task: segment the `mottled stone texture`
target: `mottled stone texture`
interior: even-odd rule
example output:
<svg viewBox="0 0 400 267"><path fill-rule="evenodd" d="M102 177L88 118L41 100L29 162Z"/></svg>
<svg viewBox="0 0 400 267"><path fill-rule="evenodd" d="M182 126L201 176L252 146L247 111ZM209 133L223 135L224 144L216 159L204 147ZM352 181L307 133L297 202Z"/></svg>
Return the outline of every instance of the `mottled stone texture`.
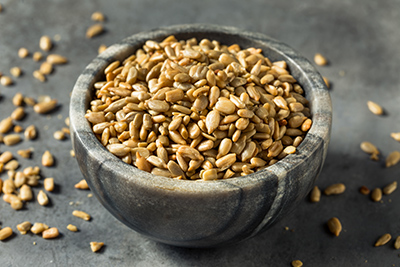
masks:
<svg viewBox="0 0 400 267"><path fill-rule="evenodd" d="M88 66L78 80L73 90L70 108L70 114L73 143L79 165L91 189L103 205L117 218L131 228L155 240L172 245L188 247L210 247L231 244L253 236L265 230L295 207L309 192L320 171L326 155L330 136L331 118L331 108L330 97L321 77L310 63L285 44L261 34L244 32L235 28L209 25L180 25L159 29L134 35L111 47ZM107 64L117 59L122 60L133 52L149 39L161 40L172 33L179 39L186 39L194 37L214 39L229 45L237 42L241 47L259 47L272 60L286 60L292 74L302 85L311 104L313 120L313 125L307 136L295 154L287 156L284 160L264 170L242 178L205 182L184 181L155 176L137 169L122 162L107 151L94 136L84 115L91 99L93 83L100 78Z"/></svg>

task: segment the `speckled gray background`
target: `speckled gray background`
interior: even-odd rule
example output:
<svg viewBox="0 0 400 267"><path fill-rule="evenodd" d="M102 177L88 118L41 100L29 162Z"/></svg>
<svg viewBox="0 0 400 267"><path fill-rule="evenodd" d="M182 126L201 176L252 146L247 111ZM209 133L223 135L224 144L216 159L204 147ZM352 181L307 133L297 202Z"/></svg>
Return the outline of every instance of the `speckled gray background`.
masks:
<svg viewBox="0 0 400 267"><path fill-rule="evenodd" d="M380 235L388 232L395 236L399 235L400 198L398 190L383 199L383 203L375 203L357 192L360 186L381 187L399 178L400 165L387 169L383 168L383 161L371 162L358 146L362 140L374 141L385 157L391 150L400 149L400 144L389 137L391 132L400 130L400 77L399 73L400 65L400 1L252 1L74 1L46 1L0 0L5 10L0 14L0 71L7 74L12 66L20 66L26 74L16 80L15 86L5 88L0 86L0 118L7 116L13 108L9 101L18 90L28 96L50 95L61 102L60 108L49 117L31 113L19 124L25 127L33 123L39 127L40 135L36 141L22 143L9 149L14 152L19 149L33 147L35 151L31 160L20 160L23 167L40 164L40 155L48 148L57 158L57 167L43 168L43 177L54 177L58 188L50 195L52 206L42 207L35 203L29 203L23 211L14 211L4 202L0 201L0 222L2 226L13 226L25 220L44 222L60 228L62 235L58 240L44 240L37 236L17 234L7 241L0 243L0 266L25 266L29 265L54 266L109 266L290 266L291 260L300 259L307 266L400 266L399 251L393 250L393 241L384 247L374 248L373 244ZM184 23L211 23L237 27L266 34L286 43L311 60L315 52L322 52L330 61L331 65L317 68L334 83L331 90L334 113L331 144L324 168L317 184L323 187L335 182L344 182L348 188L342 196L323 197L319 204L311 204L306 200L291 214L265 233L243 243L224 248L206 250L184 249L155 243L130 230L110 215L95 198L87 198L88 193L74 189L73 185L83 178L74 159L69 157L70 141L53 141L52 133L64 126L63 120L68 114L68 97L76 79L85 66L95 57L98 46L102 43L109 45L131 34L163 26ZM53 51L68 56L70 64L58 67L44 84L33 79L30 73L39 66L30 59L19 59L16 54L19 47L24 46L31 51L38 51L38 41L42 34L61 36ZM98 9L107 15L106 34L90 40L84 39L85 30L91 23L90 14ZM340 217L344 229L339 237L331 237L324 223L332 216ZM372 100L384 105L387 115L380 117L373 116L366 107L366 100ZM71 216L73 209L86 210L93 216L93 221L85 222ZM102 241L107 244L99 254L92 253L88 245L90 241ZM64 228L69 223L76 224L81 231L73 234ZM1 143L0 151L7 149ZM68 205L73 200L74 206Z"/></svg>

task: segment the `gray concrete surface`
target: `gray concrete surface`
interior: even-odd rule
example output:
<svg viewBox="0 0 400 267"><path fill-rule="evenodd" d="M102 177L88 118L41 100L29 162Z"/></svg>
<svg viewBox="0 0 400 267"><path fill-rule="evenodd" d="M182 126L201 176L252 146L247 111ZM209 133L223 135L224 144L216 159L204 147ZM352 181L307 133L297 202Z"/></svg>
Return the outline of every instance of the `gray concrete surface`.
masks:
<svg viewBox="0 0 400 267"><path fill-rule="evenodd" d="M15 79L15 85L10 87L0 86L0 120L9 115L13 108L10 102L16 91L35 98L41 95L48 95L60 101L60 106L51 116L34 114L29 107L27 118L17 123L24 128L33 123L39 128L39 137L36 141L23 142L9 149L0 143L0 151L9 150L16 154L17 150L31 147L35 149L31 160L19 158L22 167L40 165L41 154L48 149L56 156L56 167L42 169L42 177L55 177L57 190L49 194L51 205L45 208L31 201L22 211L13 211L6 202L0 201L0 222L2 227L11 226L16 232L16 224L26 220L45 223L59 228L62 234L57 240L43 240L40 236L16 234L8 240L0 243L0 266L256 266L289 266L292 260L299 259L307 266L400 266L399 252L393 248L393 239L385 246L376 248L372 246L381 234L390 233L394 238L400 235L400 194L397 190L391 196L384 196L382 203L375 203L357 191L362 184L372 189L399 179L400 165L384 169L384 157L394 150L400 150L400 144L390 138L390 132L400 132L400 87L400 45L399 21L400 1L363 1L359 0L335 1L330 0L316 1L207 1L69 1L61 0L45 1L1 0L3 11L0 15L0 71L8 75L10 67L19 66L24 70L24 76ZM331 65L317 68L332 81L331 93L334 111L331 145L325 165L317 184L322 188L337 182L344 182L348 188L342 196L323 196L320 203L313 204L306 200L292 213L266 232L248 241L228 247L202 250L177 248L153 242L128 229L108 213L95 198L87 198L88 192L74 189L73 185L82 178L76 162L69 154L71 147L70 140L54 141L52 135L54 131L64 127L64 118L68 116L69 94L79 73L96 56L98 46L103 43L109 45L131 34L161 26L183 23L212 23L239 27L244 30L260 32L285 42L311 60L315 52L325 54ZM38 50L39 37L45 34L53 37L58 34L61 38L52 51L67 56L71 63L57 67L45 84L34 80L31 73L40 65L30 59L20 59L17 55L18 48L24 46L32 52ZM97 10L105 13L108 19L104 24L108 32L89 41L84 37L86 28L91 25L90 15ZM373 162L360 150L359 145L362 140L371 141L379 147L382 155L379 162ZM327 230L326 221L335 215L343 223L343 230L339 237L333 237ZM383 105L386 116L377 117L369 112L366 105L369 99ZM80 220L70 214L75 209L87 211L94 217L90 222ZM103 241L106 245L98 254L91 253L89 246L90 241ZM65 227L70 223L77 225L80 231L72 234ZM0 176L3 180L7 176L3 172ZM35 196L40 188L35 188Z"/></svg>

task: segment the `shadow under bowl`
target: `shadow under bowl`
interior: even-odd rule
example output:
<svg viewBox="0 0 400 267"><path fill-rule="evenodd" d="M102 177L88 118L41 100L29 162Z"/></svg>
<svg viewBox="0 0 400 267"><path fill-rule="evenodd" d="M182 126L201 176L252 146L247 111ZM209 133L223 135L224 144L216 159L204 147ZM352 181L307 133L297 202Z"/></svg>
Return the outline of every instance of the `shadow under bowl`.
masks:
<svg viewBox="0 0 400 267"><path fill-rule="evenodd" d="M167 244L185 247L212 247L230 244L242 241L266 230L274 223L296 207L299 202L304 199L311 189L320 172L326 156L330 135L332 111L329 93L322 78L310 62L283 43L261 34L251 33L235 28L210 25L179 25L158 29L133 35L110 47L91 62L79 77L73 90L70 107L70 117L73 146L80 168L92 191L106 209L122 222L136 231L154 240ZM84 116L94 95L93 87L94 83L104 78L104 70L108 64L116 60L123 60L135 52L149 39L160 41L170 35L174 35L179 41L191 38L215 40L227 45L238 44L243 48L254 47L262 49L264 55L272 61L285 60L291 73L303 88L310 103L313 124L297 151L265 169L243 177L211 181L195 181L179 180L152 175L125 163L110 153L96 138Z"/></svg>

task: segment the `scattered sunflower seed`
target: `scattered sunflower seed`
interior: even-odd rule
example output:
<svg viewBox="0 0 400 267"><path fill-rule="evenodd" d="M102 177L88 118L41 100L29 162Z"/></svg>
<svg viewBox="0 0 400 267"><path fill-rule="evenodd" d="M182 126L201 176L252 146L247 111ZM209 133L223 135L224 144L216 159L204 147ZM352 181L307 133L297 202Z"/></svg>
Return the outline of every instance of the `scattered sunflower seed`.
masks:
<svg viewBox="0 0 400 267"><path fill-rule="evenodd" d="M35 104L33 108L35 112L41 114L48 113L55 109L57 106L58 101L54 99L49 101L43 102L42 102Z"/></svg>
<svg viewBox="0 0 400 267"><path fill-rule="evenodd" d="M23 119L25 115L25 109L22 107L18 107L12 112L11 117L14 120L18 120L18 121Z"/></svg>
<svg viewBox="0 0 400 267"><path fill-rule="evenodd" d="M375 202L379 202L382 198L382 190L380 188L376 188L372 190L371 195L371 199Z"/></svg>
<svg viewBox="0 0 400 267"><path fill-rule="evenodd" d="M371 112L376 115L381 115L383 114L383 110L381 106L374 102L370 101L368 101L367 104L368 107Z"/></svg>
<svg viewBox="0 0 400 267"><path fill-rule="evenodd" d="M101 34L104 30L104 28L102 24L94 24L87 29L86 33L86 37L89 38L89 39Z"/></svg>
<svg viewBox="0 0 400 267"><path fill-rule="evenodd" d="M391 137L395 140L400 142L400 132L396 132L396 134L394 131L392 134L391 132Z"/></svg>
<svg viewBox="0 0 400 267"><path fill-rule="evenodd" d="M10 117L8 117L6 118L1 121L0 122L0 133L7 133L10 129L11 131L11 129L13 125L12 118Z"/></svg>
<svg viewBox="0 0 400 267"><path fill-rule="evenodd" d="M310 195L310 201L314 203L320 201L321 193L320 188L319 190L318 186L314 186L314 187L311 192Z"/></svg>
<svg viewBox="0 0 400 267"><path fill-rule="evenodd" d="M32 57L34 61L39 61L43 59L43 54L41 52L37 51L38 52L34 52Z"/></svg>
<svg viewBox="0 0 400 267"><path fill-rule="evenodd" d="M69 231L76 232L78 231L78 229L75 225L69 224L68 224L67 228Z"/></svg>
<svg viewBox="0 0 400 267"><path fill-rule="evenodd" d="M37 222L31 227L30 231L35 234L39 234L48 229L49 229L49 226L43 223L39 223Z"/></svg>
<svg viewBox="0 0 400 267"><path fill-rule="evenodd" d="M92 218L91 217L88 213L82 211L76 210L75 209L72 213L73 216L80 218L84 220L88 221Z"/></svg>
<svg viewBox="0 0 400 267"><path fill-rule="evenodd" d="M387 185L382 189L384 190L382 190L385 195L388 195L394 192L397 188L397 181L395 181Z"/></svg>
<svg viewBox="0 0 400 267"><path fill-rule="evenodd" d="M16 78L21 76L22 72L21 68L17 67L14 67L10 69L10 72L12 76L16 77Z"/></svg>
<svg viewBox="0 0 400 267"><path fill-rule="evenodd" d="M366 153L368 154L372 154L379 155L380 152L379 151L375 145L370 142L365 141L360 144L360 148Z"/></svg>
<svg viewBox="0 0 400 267"><path fill-rule="evenodd" d="M376 242L374 246L376 247L385 245L386 244L391 240L391 235L387 233L383 235L376 241Z"/></svg>
<svg viewBox="0 0 400 267"><path fill-rule="evenodd" d="M3 140L4 144L8 146L12 146L17 144L21 141L21 137L17 134L11 134L4 136Z"/></svg>
<svg viewBox="0 0 400 267"><path fill-rule="evenodd" d="M57 140L64 140L65 138L65 133L62 131L56 131L55 133L54 131L53 137Z"/></svg>
<svg viewBox="0 0 400 267"><path fill-rule="evenodd" d="M370 190L365 186L361 186L359 190L361 194L365 195L369 195L370 194Z"/></svg>
<svg viewBox="0 0 400 267"><path fill-rule="evenodd" d="M43 231L42 233L42 237L45 239L51 239L55 238L59 236L59 230L55 227L53 227Z"/></svg>
<svg viewBox="0 0 400 267"><path fill-rule="evenodd" d="M394 151L392 152L387 156L386 161L386 167L391 167L399 163L400 159L400 152L398 151Z"/></svg>
<svg viewBox="0 0 400 267"><path fill-rule="evenodd" d="M103 44L101 44L98 49L98 54L101 54L103 52L107 49L107 46Z"/></svg>
<svg viewBox="0 0 400 267"><path fill-rule="evenodd" d="M42 190L40 190L37 196L37 200L40 205L45 206L49 203L49 201L48 197L44 191Z"/></svg>
<svg viewBox="0 0 400 267"><path fill-rule="evenodd" d="M21 58L25 58L29 55L29 51L25 48L20 48L18 51L18 56Z"/></svg>
<svg viewBox="0 0 400 267"><path fill-rule="evenodd" d="M13 80L8 76L1 76L0 79L0 84L4 86L9 86L13 84Z"/></svg>
<svg viewBox="0 0 400 267"><path fill-rule="evenodd" d="M24 158L30 158L32 154L32 150L30 147L29 149L19 150L18 149L17 154Z"/></svg>
<svg viewBox="0 0 400 267"><path fill-rule="evenodd" d="M54 164L54 160L53 156L49 151L45 151L43 155L42 156L42 165L48 167L53 166Z"/></svg>
<svg viewBox="0 0 400 267"><path fill-rule="evenodd" d="M334 217L330 219L329 219L327 223L329 229L331 233L335 235L335 236L339 236L339 235L342 230L342 226L338 218Z"/></svg>
<svg viewBox="0 0 400 267"><path fill-rule="evenodd" d="M16 106L22 106L23 104L23 95L20 93L16 93L13 98L12 101L13 105Z"/></svg>
<svg viewBox="0 0 400 267"><path fill-rule="evenodd" d="M103 13L96 11L98 12L94 12L91 16L91 19L94 21L103 22L105 21L105 17Z"/></svg>
<svg viewBox="0 0 400 267"><path fill-rule="evenodd" d="M328 64L328 62L326 58L321 54L320 53L316 53L314 56L314 61L317 65L322 66L324 66Z"/></svg>
<svg viewBox="0 0 400 267"><path fill-rule="evenodd" d="M104 243L102 242L90 242L90 245L92 252L96 252L100 250L104 245Z"/></svg>
<svg viewBox="0 0 400 267"><path fill-rule="evenodd" d="M47 51L51 50L52 46L52 42L49 36L42 36L40 39L39 46L43 51Z"/></svg>
<svg viewBox="0 0 400 267"><path fill-rule="evenodd" d="M46 61L47 62L53 65L67 64L68 60L66 57L56 54L51 54L47 56Z"/></svg>
<svg viewBox="0 0 400 267"><path fill-rule="evenodd" d="M40 73L43 73L41 74L46 75L51 74L51 73L53 70L53 65L50 63L46 61L42 63L39 69Z"/></svg>
<svg viewBox="0 0 400 267"><path fill-rule="evenodd" d="M33 75L33 77L41 82L45 82L46 80L45 74L44 76L39 70L35 70L32 75Z"/></svg>
<svg viewBox="0 0 400 267"><path fill-rule="evenodd" d="M11 235L12 237L13 232L11 228L12 227L6 227L0 230L0 241L2 241L10 237Z"/></svg>
<svg viewBox="0 0 400 267"><path fill-rule="evenodd" d="M83 179L76 184L75 185L74 187L78 189L89 189L89 187L86 181L86 180Z"/></svg>
<svg viewBox="0 0 400 267"><path fill-rule="evenodd" d="M24 132L24 135L27 140L32 140L36 138L37 137L37 133L36 128L34 125L31 125L27 127Z"/></svg>
<svg viewBox="0 0 400 267"><path fill-rule="evenodd" d="M398 250L399 248L400 250L400 236L398 236L395 241L394 246L394 248Z"/></svg>
<svg viewBox="0 0 400 267"><path fill-rule="evenodd" d="M18 231L23 235L24 235L31 229L32 225L29 221L25 221L25 222L18 224L17 227Z"/></svg>
<svg viewBox="0 0 400 267"><path fill-rule="evenodd" d="M303 265L302 261L298 260L295 260L291 262L292 267L302 267Z"/></svg>
<svg viewBox="0 0 400 267"><path fill-rule="evenodd" d="M344 192L346 188L344 184L342 183L336 183L338 184L333 184L329 186L324 190L324 194L329 196L330 195L335 195L344 193Z"/></svg>
<svg viewBox="0 0 400 267"><path fill-rule="evenodd" d="M44 181L44 189L49 192L53 191L54 189L54 178L45 178Z"/></svg>

